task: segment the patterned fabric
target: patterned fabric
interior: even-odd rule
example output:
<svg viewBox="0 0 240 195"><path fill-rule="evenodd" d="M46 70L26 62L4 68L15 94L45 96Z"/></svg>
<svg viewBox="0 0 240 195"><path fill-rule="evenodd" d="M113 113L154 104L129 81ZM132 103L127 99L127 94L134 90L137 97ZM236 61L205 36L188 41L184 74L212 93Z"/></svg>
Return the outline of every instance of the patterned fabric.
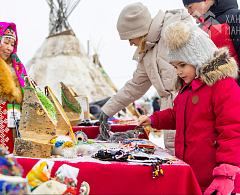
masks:
<svg viewBox="0 0 240 195"><path fill-rule="evenodd" d="M11 56L11 60L15 69L17 76L19 80L20 84L23 90L24 84L24 76L28 75L27 74L24 66L20 60L17 55L17 50L18 40L16 26L14 23L10 23L0 22L0 44L1 46L2 39L4 34L8 27L9 27L15 32L16 38L16 39L13 52Z"/></svg>
<svg viewBox="0 0 240 195"><path fill-rule="evenodd" d="M6 29L3 36L5 37L9 37L14 39L15 41L16 39L16 35L14 31L12 29L8 28L9 29Z"/></svg>
<svg viewBox="0 0 240 195"><path fill-rule="evenodd" d="M7 102L2 102L0 105L0 144L3 146L11 153L13 152L13 149L14 145L12 132L7 126Z"/></svg>

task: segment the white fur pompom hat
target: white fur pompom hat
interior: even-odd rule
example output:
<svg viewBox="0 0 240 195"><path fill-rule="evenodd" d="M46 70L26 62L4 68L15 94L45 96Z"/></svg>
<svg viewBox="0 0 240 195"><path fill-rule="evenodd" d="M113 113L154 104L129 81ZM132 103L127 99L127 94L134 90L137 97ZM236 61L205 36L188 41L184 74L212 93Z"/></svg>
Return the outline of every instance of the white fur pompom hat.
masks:
<svg viewBox="0 0 240 195"><path fill-rule="evenodd" d="M213 47L207 36L205 36L199 32L190 29L190 28L186 23L177 21L179 22L176 22L170 24L170 25L166 27L166 29L164 33L165 42L167 46L167 59L169 63L171 62L178 61L187 63L196 67L196 78L200 77L199 76L200 70L203 65L212 60L214 56L214 52L216 48Z"/></svg>

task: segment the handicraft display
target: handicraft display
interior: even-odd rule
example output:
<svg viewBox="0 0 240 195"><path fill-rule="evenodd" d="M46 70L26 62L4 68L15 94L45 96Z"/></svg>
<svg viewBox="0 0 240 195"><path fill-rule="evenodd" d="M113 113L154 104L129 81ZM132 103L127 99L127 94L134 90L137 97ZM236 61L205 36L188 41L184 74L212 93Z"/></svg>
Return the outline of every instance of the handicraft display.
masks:
<svg viewBox="0 0 240 195"><path fill-rule="evenodd" d="M18 195L29 194L29 191L26 179L21 177L22 173L22 169L21 168L14 157L8 157L9 153L4 147L0 146L0 194L4 194Z"/></svg>
<svg viewBox="0 0 240 195"><path fill-rule="evenodd" d="M65 164L59 167L55 174L56 175L52 178L50 177L52 169L54 165L54 162L46 160L39 160L34 166L27 175L27 177L28 183L32 192L32 194L65 194L82 194L84 191L86 195L88 195L90 191L90 189L89 185L86 181L82 183L82 188L77 191L77 185L78 181L77 178L79 173L79 169Z"/></svg>
<svg viewBox="0 0 240 195"><path fill-rule="evenodd" d="M75 136L72 131L71 126L69 127L65 119L64 112L60 112L60 108L59 104L55 109L54 103L56 105L59 103L53 98L54 105L37 87L36 83L29 77L25 77L25 91L23 101L22 111L20 123L19 130L21 137L15 139L14 150L14 155L29 157L43 158L47 158L51 156L53 144L50 143L50 140L60 135L65 135L70 130L70 136L74 142L75 140ZM58 127L56 123L64 124L64 129L59 125ZM58 119L57 118L57 113L63 117ZM51 97L53 95L50 93ZM60 122L64 120L64 122Z"/></svg>
<svg viewBox="0 0 240 195"><path fill-rule="evenodd" d="M72 126L77 126L77 124L81 121L80 118L81 113L82 109L80 104L75 97L77 95L72 89L67 87L66 85L61 82L61 86L62 104L63 108L66 114L70 121Z"/></svg>

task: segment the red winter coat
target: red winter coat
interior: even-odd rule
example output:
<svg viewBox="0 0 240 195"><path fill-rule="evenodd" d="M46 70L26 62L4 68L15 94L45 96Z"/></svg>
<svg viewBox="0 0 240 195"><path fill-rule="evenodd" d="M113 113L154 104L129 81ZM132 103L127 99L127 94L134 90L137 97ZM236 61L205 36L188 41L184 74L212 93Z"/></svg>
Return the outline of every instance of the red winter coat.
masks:
<svg viewBox="0 0 240 195"><path fill-rule="evenodd" d="M215 53L215 58L210 62L204 65L201 70L201 78L193 80L191 84L183 86L180 91L174 102L174 107L163 111L155 112L152 116L154 120L154 127L158 129L176 129L175 146L176 156L187 163L191 166L203 191L209 186L213 179L212 174L213 168L222 163L225 163L238 166L240 165L240 88L234 80L237 75L237 66L234 59L230 58L226 49L222 49ZM235 188L240 190L240 185L235 183Z"/></svg>

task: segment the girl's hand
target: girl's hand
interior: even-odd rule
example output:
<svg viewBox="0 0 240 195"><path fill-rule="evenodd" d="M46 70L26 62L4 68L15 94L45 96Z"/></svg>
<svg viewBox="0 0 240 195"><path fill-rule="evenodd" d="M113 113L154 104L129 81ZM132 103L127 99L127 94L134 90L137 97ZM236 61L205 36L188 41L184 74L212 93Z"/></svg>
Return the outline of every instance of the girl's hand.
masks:
<svg viewBox="0 0 240 195"><path fill-rule="evenodd" d="M151 125L151 119L145 115L143 115L139 117L138 122L138 126L142 125L147 126L147 125Z"/></svg>

